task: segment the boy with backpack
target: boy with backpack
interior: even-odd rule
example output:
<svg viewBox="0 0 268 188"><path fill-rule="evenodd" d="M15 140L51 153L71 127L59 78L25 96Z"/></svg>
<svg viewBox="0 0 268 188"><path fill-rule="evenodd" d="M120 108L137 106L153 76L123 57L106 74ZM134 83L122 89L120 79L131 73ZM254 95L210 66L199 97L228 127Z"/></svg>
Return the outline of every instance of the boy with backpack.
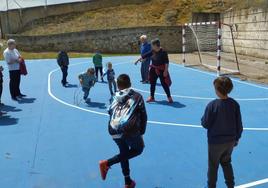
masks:
<svg viewBox="0 0 268 188"><path fill-rule="evenodd" d="M93 63L95 67L95 72L97 80L98 82L98 74L100 71L100 74L102 82L104 82L103 77L103 69L102 58L102 54L101 56L100 52L97 51L93 57Z"/></svg>
<svg viewBox="0 0 268 188"><path fill-rule="evenodd" d="M119 91L117 92L111 105L109 111L110 118L108 128L109 126L109 132L119 149L120 153L109 159L100 161L99 166L102 179L105 180L109 169L115 164L120 163L124 177L125 183L125 188L135 188L136 184L130 177L129 160L139 155L143 152L144 146L143 136L145 133L147 122L147 115L143 98L140 94L131 89L131 84L129 76L125 74L121 74L117 79L117 83Z"/></svg>
<svg viewBox="0 0 268 188"><path fill-rule="evenodd" d="M207 105L204 115L201 120L203 128L207 129L208 143L208 162L209 160L208 169L208 188L216 188L217 180L218 168L220 164L222 167L225 179L225 182L228 188L234 188L235 185L234 176L231 160L234 147L238 145L243 129L240 107L238 103L233 99L227 96L233 90L233 85L231 79L227 77L220 77L214 80L214 85L216 93L219 98L214 100Z"/></svg>

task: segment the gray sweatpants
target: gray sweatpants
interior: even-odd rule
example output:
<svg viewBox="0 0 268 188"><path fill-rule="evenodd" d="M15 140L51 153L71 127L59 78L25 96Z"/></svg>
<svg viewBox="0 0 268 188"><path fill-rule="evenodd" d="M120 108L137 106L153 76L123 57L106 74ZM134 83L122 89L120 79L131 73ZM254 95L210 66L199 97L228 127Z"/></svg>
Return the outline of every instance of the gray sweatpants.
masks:
<svg viewBox="0 0 268 188"><path fill-rule="evenodd" d="M149 75L149 71L150 61L152 60L148 59L147 60L141 63L141 73L142 81L148 81Z"/></svg>
<svg viewBox="0 0 268 188"><path fill-rule="evenodd" d="M234 146L235 146L235 142L229 142L231 143L221 144L209 144L208 147L208 164L208 188L216 188L218 172L218 168L220 164L221 166L224 174L225 182L228 188L234 188L235 183L234 180L234 175L232 166L231 162L231 158Z"/></svg>

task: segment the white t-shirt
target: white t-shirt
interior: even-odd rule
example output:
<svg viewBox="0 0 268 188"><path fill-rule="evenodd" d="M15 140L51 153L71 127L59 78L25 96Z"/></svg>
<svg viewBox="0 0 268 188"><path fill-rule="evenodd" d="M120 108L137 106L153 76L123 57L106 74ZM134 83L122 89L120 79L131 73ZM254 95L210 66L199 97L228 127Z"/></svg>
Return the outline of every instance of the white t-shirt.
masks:
<svg viewBox="0 0 268 188"><path fill-rule="evenodd" d="M15 60L18 60L21 55L20 54L17 49L11 50L7 48L4 52L3 54L4 58L7 63L9 71L18 70L20 70L20 67L18 62L16 63L9 64L9 62L11 62Z"/></svg>

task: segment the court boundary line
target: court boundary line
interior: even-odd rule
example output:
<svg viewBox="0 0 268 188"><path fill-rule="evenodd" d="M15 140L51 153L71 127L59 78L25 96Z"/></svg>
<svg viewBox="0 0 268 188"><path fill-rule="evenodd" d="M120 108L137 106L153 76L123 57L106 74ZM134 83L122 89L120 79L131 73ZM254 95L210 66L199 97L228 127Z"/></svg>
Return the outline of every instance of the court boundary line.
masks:
<svg viewBox="0 0 268 188"><path fill-rule="evenodd" d="M103 115L107 117L109 116L108 113L104 113L91 110L87 109L74 105L68 103L58 98L52 93L51 88L51 75L56 72L60 70L60 68L57 68L49 72L48 77L48 94L55 100L67 106L71 107L84 111L99 115ZM202 126L200 125L183 124L173 123L164 122L152 121L148 121L148 123L152 124L161 125L174 126L185 127L198 128L202 128ZM268 183L268 178L260 180L259 180L245 184L240 185L235 187L236 188L250 188L255 186L264 184ZM244 128L244 130L253 131L268 131L268 128ZM74 66L82 64L85 64L85 62L81 63L78 63L70 65L70 66ZM202 71L201 71L197 71L201 73L207 73ZM191 70L196 70L194 69L188 68ZM214 74L210 74L208 75L212 75ZM181 67L184 68L186 67ZM243 83L245 82L240 82ZM267 89L268 91L268 88L266 88Z"/></svg>

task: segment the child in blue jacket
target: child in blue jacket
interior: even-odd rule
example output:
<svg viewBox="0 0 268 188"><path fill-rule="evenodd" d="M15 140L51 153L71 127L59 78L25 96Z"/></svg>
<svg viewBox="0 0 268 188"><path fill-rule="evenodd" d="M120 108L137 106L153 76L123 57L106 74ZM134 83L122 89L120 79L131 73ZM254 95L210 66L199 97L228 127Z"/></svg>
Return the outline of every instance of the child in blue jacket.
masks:
<svg viewBox="0 0 268 188"><path fill-rule="evenodd" d="M90 89L94 86L97 80L96 76L95 75L95 69L93 68L89 68L86 73L80 74L78 78L79 78L80 83L82 87L83 93L84 91L84 95L83 99L87 102L88 97Z"/></svg>
<svg viewBox="0 0 268 188"><path fill-rule="evenodd" d="M116 91L117 91L117 87L115 79L115 72L114 70L111 62L109 62L108 65L108 69L104 74L102 77L102 78L107 75L107 79L108 83L111 96L113 96Z"/></svg>
<svg viewBox="0 0 268 188"><path fill-rule="evenodd" d="M214 100L207 105L204 115L202 118L202 126L207 129L208 145L208 162L209 160L208 169L208 188L216 188L218 170L219 164L222 167L225 179L225 182L228 188L234 188L235 185L233 168L231 163L232 153L235 146L237 146L243 130L240 108L239 104L233 99L227 96L233 90L233 85L231 79L227 77L220 77L214 80L214 85L216 93L219 98Z"/></svg>

